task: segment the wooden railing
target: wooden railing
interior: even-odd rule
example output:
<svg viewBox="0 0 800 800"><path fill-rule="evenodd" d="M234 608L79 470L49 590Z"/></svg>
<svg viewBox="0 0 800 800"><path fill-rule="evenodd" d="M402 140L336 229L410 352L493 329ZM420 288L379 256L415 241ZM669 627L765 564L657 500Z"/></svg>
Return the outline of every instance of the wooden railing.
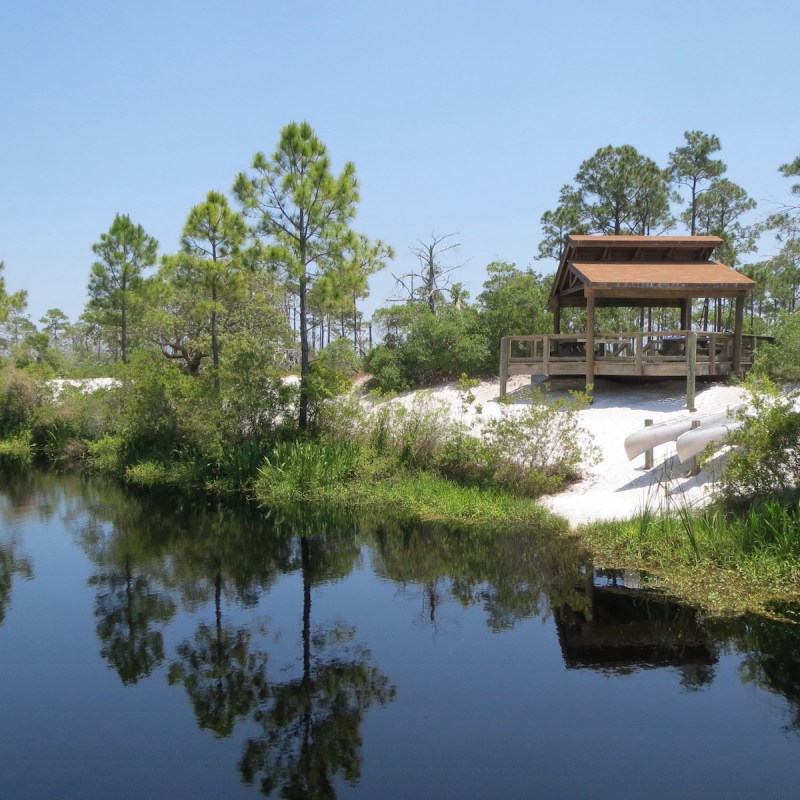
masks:
<svg viewBox="0 0 800 800"><path fill-rule="evenodd" d="M771 337L742 335L740 358L735 358L735 339L732 333L676 331L626 333L618 334L598 333L594 335L593 370L596 375L662 376L675 376L686 375L693 354L689 352L692 340L696 341L695 361L698 376L725 376L734 371L734 361L738 360L738 370L745 371L752 365L755 351ZM586 333L575 333L503 337L501 344L501 394L508 376L521 374L540 375L583 375L587 371Z"/></svg>

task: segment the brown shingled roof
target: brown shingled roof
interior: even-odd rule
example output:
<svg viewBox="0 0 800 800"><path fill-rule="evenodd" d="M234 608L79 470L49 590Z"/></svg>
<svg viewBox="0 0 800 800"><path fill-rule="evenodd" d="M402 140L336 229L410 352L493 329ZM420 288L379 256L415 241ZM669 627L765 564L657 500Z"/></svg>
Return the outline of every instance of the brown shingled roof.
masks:
<svg viewBox="0 0 800 800"><path fill-rule="evenodd" d="M571 266L573 271L580 276L585 284L592 287L605 287L688 288L695 290L728 288L736 290L754 286L754 281L733 269L718 262L694 263L649 263L645 262L603 263L573 262Z"/></svg>
<svg viewBox="0 0 800 800"><path fill-rule="evenodd" d="M747 295L755 285L753 281L732 268L711 259L714 249L724 242L717 236L621 236L569 235L566 240L564 251L555 278L550 297L550 305L583 306L590 294L601 300L603 305L615 305L615 298L620 300L619 305L675 305L679 300L695 297L733 297Z"/></svg>

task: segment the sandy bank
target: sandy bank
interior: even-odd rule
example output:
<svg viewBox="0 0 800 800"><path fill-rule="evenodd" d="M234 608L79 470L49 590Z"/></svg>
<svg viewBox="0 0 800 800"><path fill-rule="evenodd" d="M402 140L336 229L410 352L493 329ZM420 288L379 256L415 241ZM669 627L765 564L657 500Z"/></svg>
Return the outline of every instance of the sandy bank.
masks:
<svg viewBox="0 0 800 800"><path fill-rule="evenodd" d="M583 464L584 479L560 494L543 498L544 504L554 512L568 519L573 526L593 520L631 517L647 506L656 508L667 502L667 496L680 499L681 503L701 504L707 500L713 481L713 472L720 467L720 459L713 461L708 470L692 478L685 477L686 466L678 463L673 442L655 448L654 469L644 470L644 455L628 462L623 445L625 437L644 426L645 418L657 423L688 415L686 407L685 381L679 380L637 385L602 380L597 383L593 406L579 412L582 426L590 433L601 452L601 461ZM521 413L530 400L524 395L530 380L525 377L517 377L509 382L510 405L498 403L499 384L496 380L481 383L473 392L476 399L466 419L475 427L484 419L499 415ZM696 400L698 413L727 410L742 403L747 396L743 388L718 384L698 384ZM452 405L455 414L460 412L461 399L454 384L434 389L433 396ZM578 381L560 380L552 383L552 391L562 392L583 387ZM413 400L414 392L391 401L409 405Z"/></svg>

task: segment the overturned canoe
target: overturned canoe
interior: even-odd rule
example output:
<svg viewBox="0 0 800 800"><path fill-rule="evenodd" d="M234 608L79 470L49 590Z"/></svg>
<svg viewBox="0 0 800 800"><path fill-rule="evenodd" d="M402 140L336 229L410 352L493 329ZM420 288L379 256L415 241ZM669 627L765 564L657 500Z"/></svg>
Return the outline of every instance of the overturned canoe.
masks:
<svg viewBox="0 0 800 800"><path fill-rule="evenodd" d="M681 463L697 455L709 444L713 441L723 441L729 433L742 427L743 422L728 417L721 421L698 427L680 435L676 442L676 452Z"/></svg>
<svg viewBox="0 0 800 800"><path fill-rule="evenodd" d="M696 414L655 424L636 431L628 436L625 440L624 445L627 457L631 460L644 452L657 446L671 441L675 441L683 434L691 430L693 423L700 422L701 427L709 424L713 424L728 418L728 410L700 416Z"/></svg>

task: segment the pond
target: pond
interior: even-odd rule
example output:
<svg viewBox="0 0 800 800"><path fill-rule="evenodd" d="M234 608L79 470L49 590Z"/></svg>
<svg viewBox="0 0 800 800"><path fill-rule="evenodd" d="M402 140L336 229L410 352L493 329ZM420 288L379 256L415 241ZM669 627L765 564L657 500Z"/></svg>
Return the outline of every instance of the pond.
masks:
<svg viewBox="0 0 800 800"><path fill-rule="evenodd" d="M2 798L256 798L407 798L760 797L795 796L800 778L800 629L756 617L726 624L641 590L637 574L593 569L575 542L528 529L485 533L375 519L325 515L315 510L283 515L209 506L180 497L139 497L104 483L33 473L0 476L0 773Z"/></svg>

